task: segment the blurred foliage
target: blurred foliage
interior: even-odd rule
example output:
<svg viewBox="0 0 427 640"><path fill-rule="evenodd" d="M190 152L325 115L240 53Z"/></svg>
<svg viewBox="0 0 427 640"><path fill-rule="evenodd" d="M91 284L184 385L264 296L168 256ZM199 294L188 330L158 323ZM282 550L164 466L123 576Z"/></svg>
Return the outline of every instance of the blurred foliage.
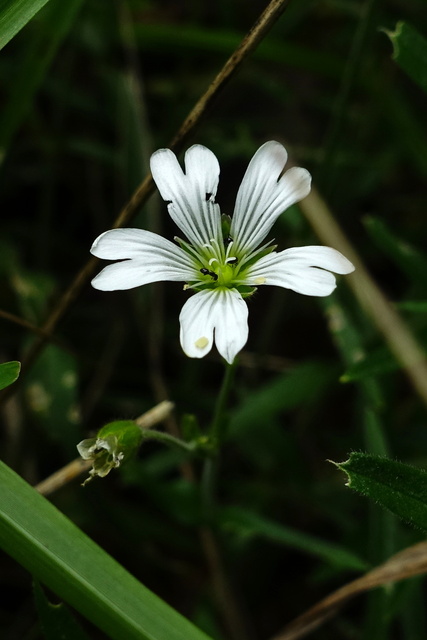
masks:
<svg viewBox="0 0 427 640"><path fill-rule="evenodd" d="M389 456L422 468L427 466L426 410L341 278L336 293L321 301L274 288L261 288L250 302L250 334L236 376L229 416L230 433L221 456L217 494L220 505L211 518L230 580L253 638L266 639L330 591L413 542L422 535L345 488L343 478L326 460L345 460L354 449ZM267 3L242 1L100 0L52 0L3 48L0 60L1 229L0 240L0 309L26 321L26 327L1 314L1 363L23 359L34 336L28 324L38 327L89 256L92 239L108 228L146 173L150 154L167 142ZM212 148L222 164L218 201L228 214L248 161L260 144L272 138L285 143L293 160L311 171L316 185L376 279L425 347L427 340L427 306L425 186L427 172L425 94L394 60L388 36L400 20L416 25L421 38L427 38L425 0L294 0L259 48L227 86L191 140ZM66 315L52 341L2 410L1 458L32 484L41 480L77 455L72 444L95 433L107 421L135 418L166 395L176 403L177 424L188 414L196 415L202 431L209 422L221 382L223 366L215 351L202 361L188 360L179 347L178 313L185 299L179 284L165 283L126 292L102 293L87 286ZM53 496L53 503L147 586L215 638L231 637L214 597L209 567L198 532L203 519L198 486L184 472L186 457L149 442L128 466L81 490L77 480ZM364 597L311 635L315 639L416 640L427 637L423 580L415 579ZM4 595L0 609L1 639L41 638L33 603L31 577L3 554L0 578ZM275 240L281 249L317 242L297 207L292 207L274 227ZM131 223L173 237L175 229L161 200L155 195ZM106 637L84 623L90 638ZM202 471L196 459L192 470L197 481Z"/></svg>

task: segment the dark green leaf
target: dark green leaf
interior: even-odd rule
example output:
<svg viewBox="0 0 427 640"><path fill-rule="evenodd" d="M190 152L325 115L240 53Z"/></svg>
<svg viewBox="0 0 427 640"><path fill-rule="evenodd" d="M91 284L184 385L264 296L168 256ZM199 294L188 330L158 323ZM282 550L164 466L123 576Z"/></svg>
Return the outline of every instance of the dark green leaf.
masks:
<svg viewBox="0 0 427 640"><path fill-rule="evenodd" d="M11 361L6 363L0 364L0 389L3 389L11 384L16 381L19 376L21 366L20 362L15 361Z"/></svg>
<svg viewBox="0 0 427 640"><path fill-rule="evenodd" d="M18 69L8 85L7 99L0 117L0 147L3 157L13 136L30 110L36 93L42 83L60 45L71 27L83 0L68 0L64 3L60 0L53 0L43 13L43 18L34 33L30 33L30 37L19 65ZM39 8L45 4L47 0L36 2L23 0L19 2L15 0L15 4L34 6L40 4Z"/></svg>
<svg viewBox="0 0 427 640"><path fill-rule="evenodd" d="M78 375L76 362L74 356L57 346L49 345L41 354L26 378L25 385L26 398L30 409L37 420L53 440L59 441L69 455L75 455L75 445L81 438L80 427L80 415L78 403Z"/></svg>
<svg viewBox="0 0 427 640"><path fill-rule="evenodd" d="M89 640L89 638L75 619L68 608L63 604L52 604L47 598L37 580L34 584L34 589L35 601L43 632L46 640Z"/></svg>
<svg viewBox="0 0 427 640"><path fill-rule="evenodd" d="M221 524L224 530L267 539L291 548L297 549L310 555L321 559L333 565L345 569L360 571L366 571L370 565L362 558L342 547L307 534L301 531L282 525L253 512L237 507L230 507L220 510L220 516Z"/></svg>
<svg viewBox="0 0 427 640"><path fill-rule="evenodd" d="M423 90L427 92L427 41L420 33L407 23L401 21L397 23L394 33L386 30L385 31L392 43L394 48L393 57L399 65Z"/></svg>
<svg viewBox="0 0 427 640"><path fill-rule="evenodd" d="M351 454L349 459L343 463L337 464L338 468L345 472L348 477L348 486L371 498L397 515L403 520L427 531L427 472L412 466L386 458L356 452Z"/></svg>
<svg viewBox="0 0 427 640"><path fill-rule="evenodd" d="M399 365L391 353L384 347L379 347L351 366L340 378L341 382L351 382L366 379L378 375L384 374L395 370L399 368Z"/></svg>
<svg viewBox="0 0 427 640"><path fill-rule="evenodd" d="M418 250L392 232L388 227L384 221L374 217L367 217L364 221L367 230L370 236L379 248L387 254L400 269L414 282L418 282L425 287L426 285L425 273L427 272L427 257Z"/></svg>

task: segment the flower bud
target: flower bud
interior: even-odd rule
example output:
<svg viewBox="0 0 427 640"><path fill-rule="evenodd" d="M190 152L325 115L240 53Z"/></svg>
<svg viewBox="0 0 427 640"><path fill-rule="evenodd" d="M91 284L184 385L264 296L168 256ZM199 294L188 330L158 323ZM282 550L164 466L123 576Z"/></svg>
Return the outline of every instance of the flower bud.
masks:
<svg viewBox="0 0 427 640"><path fill-rule="evenodd" d="M89 476L82 485L85 484L96 476L103 477L107 475L113 468L119 467L122 463L136 452L141 444L143 437L143 432L134 421L126 420L124 421L116 421L109 423L100 429L96 437L83 440L77 446L78 451L83 460L92 460L92 467L89 472Z"/></svg>

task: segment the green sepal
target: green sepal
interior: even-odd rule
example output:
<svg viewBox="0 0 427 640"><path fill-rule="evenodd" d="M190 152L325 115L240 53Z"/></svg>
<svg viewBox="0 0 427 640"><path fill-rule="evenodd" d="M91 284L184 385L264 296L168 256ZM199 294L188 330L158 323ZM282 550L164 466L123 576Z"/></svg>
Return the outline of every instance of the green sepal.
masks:
<svg viewBox="0 0 427 640"><path fill-rule="evenodd" d="M228 239L230 236L231 222L231 218L232 217L227 214L222 214L221 217L221 225L222 233L224 240Z"/></svg>
<svg viewBox="0 0 427 640"><path fill-rule="evenodd" d="M192 244L188 242L177 236L174 236L174 240L180 247L181 248L196 261L200 263L201 266L203 266L198 256L198 252ZM197 267L195 264L195 268L197 269Z"/></svg>
<svg viewBox="0 0 427 640"><path fill-rule="evenodd" d="M427 531L427 474L424 470L386 458L358 452L353 452L348 460L339 464L334 463L341 470L345 472L348 477L348 486L362 494L371 498L395 514L406 522Z"/></svg>
<svg viewBox="0 0 427 640"><path fill-rule="evenodd" d="M273 245L269 243L263 247L258 251L254 251L253 257L246 261L244 263L243 271L246 271L250 267L257 263L260 259L268 255L276 250L278 245Z"/></svg>
<svg viewBox="0 0 427 640"><path fill-rule="evenodd" d="M143 431L133 420L123 420L121 421L114 421L105 425L105 426L100 429L97 435L98 438L105 438L112 435L116 436L118 442L119 450L125 452L132 450L135 450L140 446L143 439Z"/></svg>
<svg viewBox="0 0 427 640"><path fill-rule="evenodd" d="M89 477L84 484L96 476L105 477L113 469L118 467L136 453L143 440L144 432L134 421L128 420L124 421L116 421L109 423L102 428L95 437L83 440L77 445L77 449L81 457L92 462L92 467L89 472Z"/></svg>
<svg viewBox="0 0 427 640"><path fill-rule="evenodd" d="M208 281L205 283L188 283L188 286L184 289L190 289L197 292L200 291L207 290L212 289L210 290L217 289L218 287L216 281L212 280Z"/></svg>
<svg viewBox="0 0 427 640"><path fill-rule="evenodd" d="M247 298L251 296L257 291L257 287L255 287L247 285L238 285L234 288L241 294L243 298Z"/></svg>

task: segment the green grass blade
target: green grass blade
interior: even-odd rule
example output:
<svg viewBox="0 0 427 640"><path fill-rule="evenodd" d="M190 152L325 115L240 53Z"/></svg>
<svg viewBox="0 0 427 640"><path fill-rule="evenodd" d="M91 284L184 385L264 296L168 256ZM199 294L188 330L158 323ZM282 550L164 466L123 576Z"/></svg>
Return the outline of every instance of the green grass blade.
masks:
<svg viewBox="0 0 427 640"><path fill-rule="evenodd" d="M2 160L15 133L31 109L35 95L43 82L60 44L67 35L84 0L69 0L65 3L55 0L44 11L37 30L29 41L20 63L19 68L10 85L6 102L0 114L0 152Z"/></svg>
<svg viewBox="0 0 427 640"><path fill-rule="evenodd" d="M4 47L33 17L49 0L3 0L0 4L0 50Z"/></svg>
<svg viewBox="0 0 427 640"><path fill-rule="evenodd" d="M5 388L15 382L19 376L21 366L20 362L15 361L11 361L6 363L0 364L0 390Z"/></svg>
<svg viewBox="0 0 427 640"><path fill-rule="evenodd" d="M140 583L120 565L89 538L51 504L4 464L0 462L0 544L3 549L48 587L105 632L113 640L207 640L207 636Z"/></svg>
<svg viewBox="0 0 427 640"><path fill-rule="evenodd" d="M175 54L184 51L194 51L199 55L206 52L215 53L222 55L230 55L241 42L243 34L232 30L224 29L205 29L193 26L181 26L178 30L175 25L161 24L144 24L140 22L135 25L135 33L140 50L168 52ZM319 50L314 52L305 47L270 36L259 45L253 54L254 59L282 64L285 62L293 67L305 69L330 77L338 77L342 70L342 61L337 57Z"/></svg>
<svg viewBox="0 0 427 640"><path fill-rule="evenodd" d="M243 532L245 536L261 537L300 551L321 559L336 567L348 570L365 571L371 567L365 560L354 553L342 547L313 536L306 534L301 531L283 525L248 510L237 507L228 507L221 510L220 515L222 527L227 531Z"/></svg>

